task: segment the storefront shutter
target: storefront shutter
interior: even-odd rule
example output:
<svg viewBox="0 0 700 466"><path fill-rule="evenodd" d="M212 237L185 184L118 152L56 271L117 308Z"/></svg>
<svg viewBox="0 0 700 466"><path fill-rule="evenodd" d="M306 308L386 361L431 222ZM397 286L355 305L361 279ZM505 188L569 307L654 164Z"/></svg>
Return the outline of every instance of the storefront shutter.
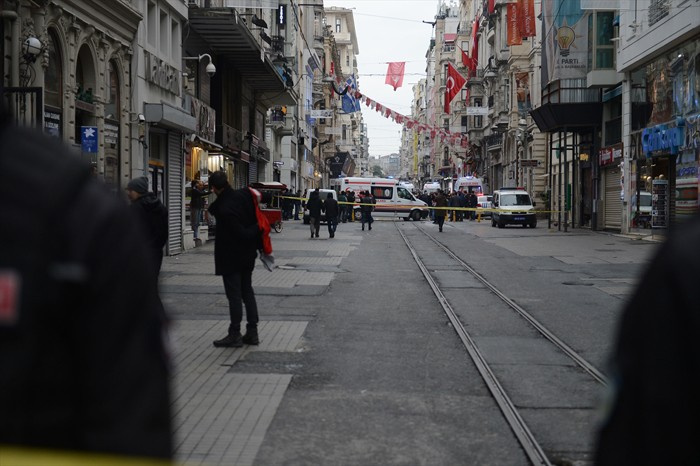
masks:
<svg viewBox="0 0 700 466"><path fill-rule="evenodd" d="M250 184L254 183L258 181L258 164L257 160L251 157L249 165L248 182Z"/></svg>
<svg viewBox="0 0 700 466"><path fill-rule="evenodd" d="M609 168L604 171L605 175L605 184L604 211L605 217L604 224L604 228L620 230L622 223L622 202L620 198L621 189L620 180L620 169L617 167L613 168Z"/></svg>
<svg viewBox="0 0 700 466"><path fill-rule="evenodd" d="M168 240L166 246L166 252L169 256L182 253L183 214L183 158L182 133L171 131L168 135L167 179L167 198L168 220L169 225L168 230Z"/></svg>

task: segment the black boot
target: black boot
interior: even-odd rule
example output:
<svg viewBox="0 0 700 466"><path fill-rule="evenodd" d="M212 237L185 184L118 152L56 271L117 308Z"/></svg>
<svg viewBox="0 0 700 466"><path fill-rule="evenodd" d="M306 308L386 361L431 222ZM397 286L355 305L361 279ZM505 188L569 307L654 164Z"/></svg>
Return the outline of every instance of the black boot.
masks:
<svg viewBox="0 0 700 466"><path fill-rule="evenodd" d="M243 347L243 340L240 332L236 332L230 334L223 338L219 340L215 340L213 343L215 347Z"/></svg>
<svg viewBox="0 0 700 466"><path fill-rule="evenodd" d="M246 334L242 337L242 342L246 344L247 345L259 345L259 338L257 328L249 328L251 327L247 328Z"/></svg>

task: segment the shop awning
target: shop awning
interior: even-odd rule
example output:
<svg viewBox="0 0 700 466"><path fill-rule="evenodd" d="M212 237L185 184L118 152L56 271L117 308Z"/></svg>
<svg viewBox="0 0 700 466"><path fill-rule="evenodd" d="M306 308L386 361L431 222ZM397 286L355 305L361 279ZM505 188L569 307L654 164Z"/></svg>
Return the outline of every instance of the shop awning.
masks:
<svg viewBox="0 0 700 466"><path fill-rule="evenodd" d="M182 109L163 103L144 103L144 115L146 122L158 125L167 128L175 129L187 133L193 133L196 129L196 121L194 117Z"/></svg>
<svg viewBox="0 0 700 466"><path fill-rule="evenodd" d="M253 34L244 23L242 18L233 8L189 8L189 25L191 32L186 41L187 50L199 53L208 53L214 57L215 65L222 70L232 67L256 93L256 97L262 101L269 107L276 105L292 105L296 103L292 89L287 87L280 73L262 49Z"/></svg>
<svg viewBox="0 0 700 466"><path fill-rule="evenodd" d="M559 130L565 130L574 132L578 129L583 128L599 127L602 123L602 115L603 105L599 102L584 102L582 103L544 104L529 112L541 132L553 132Z"/></svg>

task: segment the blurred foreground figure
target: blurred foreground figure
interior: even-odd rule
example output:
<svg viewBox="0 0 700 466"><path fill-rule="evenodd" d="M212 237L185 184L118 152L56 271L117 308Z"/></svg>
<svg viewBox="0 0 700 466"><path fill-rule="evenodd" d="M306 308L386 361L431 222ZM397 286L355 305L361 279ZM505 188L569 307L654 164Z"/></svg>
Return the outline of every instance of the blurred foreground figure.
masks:
<svg viewBox="0 0 700 466"><path fill-rule="evenodd" d="M5 112L0 108L0 280L0 458L3 448L31 452L40 450L94 452L101 454L171 459L172 453L167 363L163 342L164 321L158 298L156 277L139 225L127 206L91 175L90 167L71 156L58 140L11 126Z"/></svg>
<svg viewBox="0 0 700 466"><path fill-rule="evenodd" d="M614 395L608 416L600 431L596 465L700 465L700 323L700 303L698 299L700 272L700 216L676 228L656 255L623 314L613 359L612 387Z"/></svg>

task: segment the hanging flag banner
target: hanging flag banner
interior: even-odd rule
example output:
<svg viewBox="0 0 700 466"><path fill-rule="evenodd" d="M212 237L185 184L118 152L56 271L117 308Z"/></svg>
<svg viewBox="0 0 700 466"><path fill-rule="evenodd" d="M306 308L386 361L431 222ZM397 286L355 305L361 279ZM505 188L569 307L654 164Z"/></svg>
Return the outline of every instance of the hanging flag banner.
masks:
<svg viewBox="0 0 700 466"><path fill-rule="evenodd" d="M495 11L495 0L488 0L488 13L489 15L494 13Z"/></svg>
<svg viewBox="0 0 700 466"><path fill-rule="evenodd" d="M534 37L536 36L535 11L534 4L534 0L518 0L518 13L520 20L519 31L520 29L521 38Z"/></svg>
<svg viewBox="0 0 700 466"><path fill-rule="evenodd" d="M581 10L581 0L542 0L542 13L544 37L542 41L542 86L547 86L550 82L562 79L568 79L585 78L587 74L588 36L588 18L591 13L591 10Z"/></svg>
<svg viewBox="0 0 700 466"><path fill-rule="evenodd" d="M391 85L395 91L402 86L404 75L405 66L405 62L389 62L387 72L385 83Z"/></svg>
<svg viewBox="0 0 700 466"><path fill-rule="evenodd" d="M473 22L472 29L472 39L470 55L471 62L471 66L470 70L471 72L470 76L475 76L478 63L478 47L479 43L478 34L478 25L481 19L477 16Z"/></svg>
<svg viewBox="0 0 700 466"><path fill-rule="evenodd" d="M448 63L448 68L445 95L445 101L444 105L445 113L450 114L450 103L460 91L467 81L455 68L452 63Z"/></svg>
<svg viewBox="0 0 700 466"><path fill-rule="evenodd" d="M479 107L469 106L471 107L466 107L466 115L471 116L488 115L489 113L489 108L487 107Z"/></svg>
<svg viewBox="0 0 700 466"><path fill-rule="evenodd" d="M348 88L348 92L342 96L342 100L341 105L343 112L348 113L352 113L357 112L361 110L360 106L360 102L356 99L356 82L354 74L347 79L345 84Z"/></svg>
<svg viewBox="0 0 700 466"><path fill-rule="evenodd" d="M522 44L522 39L520 31L520 20L519 16L521 3L520 0L518 4L511 3L507 5L506 17L507 19L507 44L509 46Z"/></svg>

